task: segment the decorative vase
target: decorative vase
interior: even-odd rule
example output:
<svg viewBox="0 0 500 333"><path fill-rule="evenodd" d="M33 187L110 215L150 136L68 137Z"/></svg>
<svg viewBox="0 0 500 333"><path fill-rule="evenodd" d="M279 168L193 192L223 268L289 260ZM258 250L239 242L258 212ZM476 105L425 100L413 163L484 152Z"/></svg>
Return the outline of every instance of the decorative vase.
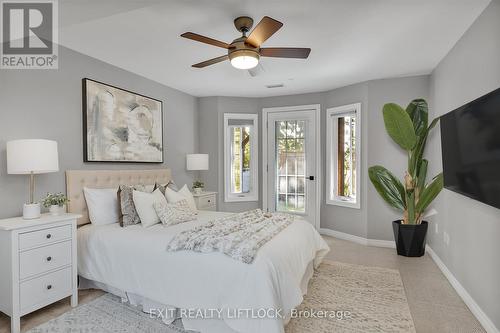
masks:
<svg viewBox="0 0 500 333"><path fill-rule="evenodd" d="M49 209L49 213L54 216L59 215L64 211L64 204L63 206L55 205L51 205Z"/></svg>
<svg viewBox="0 0 500 333"><path fill-rule="evenodd" d="M41 211L40 204L38 203L33 203L31 204L24 204L23 207L23 219L37 219L41 217Z"/></svg>
<svg viewBox="0 0 500 333"><path fill-rule="evenodd" d="M193 190L195 194L201 194L203 190L203 188L194 188Z"/></svg>
<svg viewBox="0 0 500 333"><path fill-rule="evenodd" d="M402 224L400 220L396 220L398 221L393 221L393 229L396 246L398 255L409 257L420 257L425 254L426 238L427 231L428 227L428 221L422 221L421 224Z"/></svg>

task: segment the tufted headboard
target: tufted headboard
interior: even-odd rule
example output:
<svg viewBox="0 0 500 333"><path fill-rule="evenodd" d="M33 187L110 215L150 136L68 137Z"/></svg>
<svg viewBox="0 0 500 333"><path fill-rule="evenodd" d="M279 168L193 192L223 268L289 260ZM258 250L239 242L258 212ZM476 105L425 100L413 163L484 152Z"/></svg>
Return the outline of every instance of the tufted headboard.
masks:
<svg viewBox="0 0 500 333"><path fill-rule="evenodd" d="M161 184L167 184L171 179L171 173L170 169L157 169L153 170L66 170L66 186L67 196L70 201L67 205L68 212L71 213L81 214L82 216L78 221L78 225L86 224L90 222L88 215L87 207L83 192L83 187L94 188L111 188L123 185L153 184L157 182Z"/></svg>

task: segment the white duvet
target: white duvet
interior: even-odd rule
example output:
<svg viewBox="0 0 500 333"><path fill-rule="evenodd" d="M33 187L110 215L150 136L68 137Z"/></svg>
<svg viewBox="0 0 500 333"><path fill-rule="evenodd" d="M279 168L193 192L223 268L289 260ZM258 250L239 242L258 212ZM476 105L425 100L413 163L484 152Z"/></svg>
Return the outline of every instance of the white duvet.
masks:
<svg viewBox="0 0 500 333"><path fill-rule="evenodd" d="M235 316L237 309L255 309L254 315L258 309L280 309L284 315L303 301L304 284L310 276L307 272L313 264L316 268L329 250L328 246L311 224L303 220L294 222L262 247L252 264L246 264L231 258L221 253L199 253L188 251L166 252L167 243L178 233L213 219L227 215L227 213L200 211L198 220L168 227L159 224L145 229L140 225L123 228L116 224L100 226L87 225L78 229L78 274L87 279L108 285L128 293L132 293L162 304L185 309L220 309L226 325L237 332L246 333L262 332L271 333L284 332L284 319L274 316L265 319L247 318L244 311ZM199 322L195 325L187 329L200 329Z"/></svg>

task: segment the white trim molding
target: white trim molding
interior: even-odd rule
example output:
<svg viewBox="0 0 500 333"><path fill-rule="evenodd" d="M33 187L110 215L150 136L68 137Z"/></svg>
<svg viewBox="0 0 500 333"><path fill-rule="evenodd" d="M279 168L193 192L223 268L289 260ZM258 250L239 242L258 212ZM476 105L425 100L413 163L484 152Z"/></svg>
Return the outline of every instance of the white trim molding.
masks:
<svg viewBox="0 0 500 333"><path fill-rule="evenodd" d="M326 204L346 207L360 209L361 205L361 190L360 186L361 182L361 128L361 102L352 104L329 108L326 111L326 176L327 180L326 185ZM337 169L338 165L337 161L338 151L338 128L334 123L334 119L340 117L353 115L356 117L355 129L356 167L356 196L354 201L352 198L341 197L335 194L337 181Z"/></svg>
<svg viewBox="0 0 500 333"><path fill-rule="evenodd" d="M240 202L259 201L259 171L258 150L259 144L258 140L259 130L258 114L228 113L224 113L224 140L223 144L224 148L224 202ZM231 171L231 165L232 161L231 154L231 145L228 143L231 136L230 130L234 127L229 125L229 121L234 119L239 120L248 120L253 123L250 138L250 149L251 159L250 163L251 183L251 188L249 193L231 193L231 181L229 176Z"/></svg>
<svg viewBox="0 0 500 333"><path fill-rule="evenodd" d="M320 234L344 240L351 241L355 243L367 246L371 246L387 248L395 248L395 244L394 241L382 240L373 239L369 239L337 231L330 229L324 228L320 228L319 231Z"/></svg>
<svg viewBox="0 0 500 333"><path fill-rule="evenodd" d="M491 320L475 301L472 297L467 291L460 283L439 257L432 249L428 244L425 249L429 255L440 269L445 277L446 277L457 293L462 299L467 306L483 327L488 333L500 333L499 329L495 325Z"/></svg>

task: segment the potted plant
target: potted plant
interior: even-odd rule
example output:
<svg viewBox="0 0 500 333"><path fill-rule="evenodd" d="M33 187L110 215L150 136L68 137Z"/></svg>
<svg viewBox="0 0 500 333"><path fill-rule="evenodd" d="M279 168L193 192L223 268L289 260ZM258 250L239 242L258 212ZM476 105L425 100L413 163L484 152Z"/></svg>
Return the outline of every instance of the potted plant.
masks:
<svg viewBox="0 0 500 333"><path fill-rule="evenodd" d="M400 147L406 151L408 158L408 168L405 173L403 182L399 181L392 173L385 168L377 165L369 168L369 178L380 196L391 206L402 212L402 219L393 222L393 228L397 251L398 255L413 257L424 255L428 222L423 220L425 210L436 197L443 188L443 176L441 172L430 181L426 182L428 166L428 161L423 156L429 132L437 123L439 118L434 119L428 126L428 106L426 101L422 99L414 99L405 110L397 104L390 103L383 106L383 116L386 130L389 135Z"/></svg>
<svg viewBox="0 0 500 333"><path fill-rule="evenodd" d="M203 191L204 187L204 183L200 181L196 180L197 181L194 181L192 186L194 193L199 194Z"/></svg>
<svg viewBox="0 0 500 333"><path fill-rule="evenodd" d="M51 215L59 215L65 211L65 204L70 201L69 200L63 193L57 193L55 194L47 193L46 197L42 200L42 203L44 207L49 208L49 211Z"/></svg>

